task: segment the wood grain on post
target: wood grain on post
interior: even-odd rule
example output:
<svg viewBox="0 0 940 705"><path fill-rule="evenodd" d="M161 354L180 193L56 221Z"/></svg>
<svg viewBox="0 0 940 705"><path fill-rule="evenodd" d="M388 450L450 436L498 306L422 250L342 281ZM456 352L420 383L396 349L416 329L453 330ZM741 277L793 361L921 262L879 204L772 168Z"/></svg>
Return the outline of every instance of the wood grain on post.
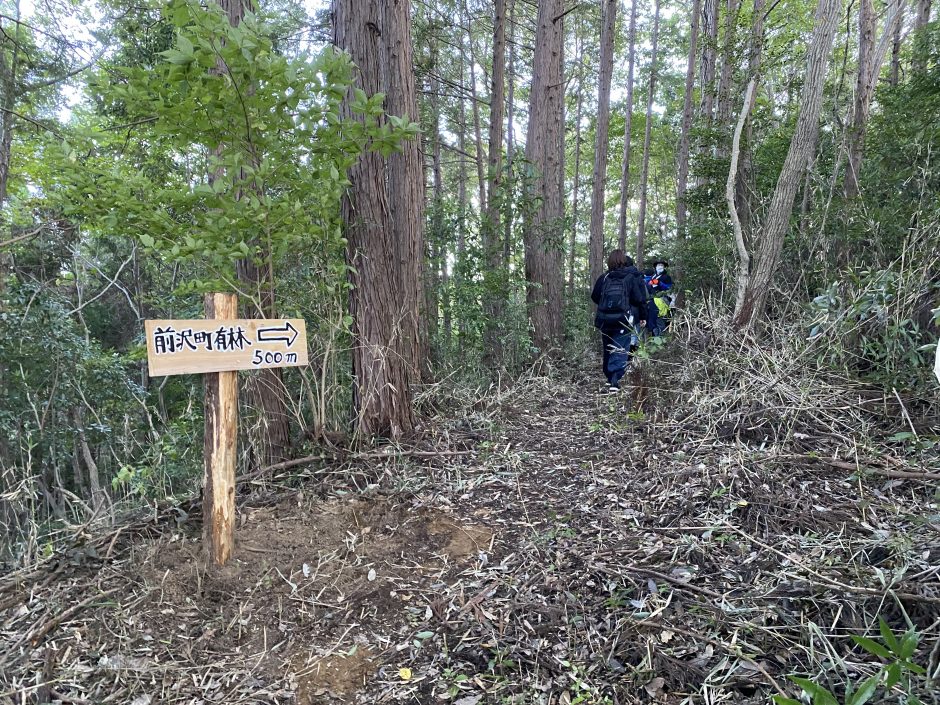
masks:
<svg viewBox="0 0 940 705"><path fill-rule="evenodd" d="M237 444L237 371L224 371L204 374L204 410L205 422L204 451L205 470L203 500L203 539L209 562L217 566L223 566L231 556L234 546L235 498L235 475ZM233 319L237 317L237 295L216 293L205 295L205 314L207 319Z"/></svg>

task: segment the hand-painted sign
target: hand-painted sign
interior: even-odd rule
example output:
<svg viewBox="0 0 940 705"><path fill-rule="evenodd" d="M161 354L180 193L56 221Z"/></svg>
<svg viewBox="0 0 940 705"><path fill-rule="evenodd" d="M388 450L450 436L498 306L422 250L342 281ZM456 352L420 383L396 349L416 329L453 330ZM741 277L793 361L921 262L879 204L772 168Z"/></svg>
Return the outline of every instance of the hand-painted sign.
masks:
<svg viewBox="0 0 940 705"><path fill-rule="evenodd" d="M197 320L145 320L149 373L152 377L179 374L259 369L272 367L303 366L308 364L305 322L301 319L269 319Z"/></svg>

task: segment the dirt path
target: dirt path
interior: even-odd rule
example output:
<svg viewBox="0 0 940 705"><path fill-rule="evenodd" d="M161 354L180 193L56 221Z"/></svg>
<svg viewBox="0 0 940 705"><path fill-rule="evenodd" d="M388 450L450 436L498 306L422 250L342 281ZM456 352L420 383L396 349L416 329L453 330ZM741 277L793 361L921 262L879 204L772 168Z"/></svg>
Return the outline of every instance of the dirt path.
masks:
<svg viewBox="0 0 940 705"><path fill-rule="evenodd" d="M62 558L53 576L40 572L15 590L0 583L1 702L150 703L541 703L765 703L791 672L805 673L819 651L836 653L850 676L871 671L846 636L865 632L878 612L899 630L908 618L921 629L923 659L938 642L940 540L927 516L937 508L929 484L915 480L860 479L810 457L694 431L680 391L644 390L645 411L636 411L634 395L599 397L590 378L579 372L571 382L538 376L499 396L444 415L434 426L437 445L468 449L464 455L372 461L358 465L355 485L338 478L278 492L276 500L242 507L236 557L223 573L208 573L199 562L198 526L185 520L176 529Z"/></svg>

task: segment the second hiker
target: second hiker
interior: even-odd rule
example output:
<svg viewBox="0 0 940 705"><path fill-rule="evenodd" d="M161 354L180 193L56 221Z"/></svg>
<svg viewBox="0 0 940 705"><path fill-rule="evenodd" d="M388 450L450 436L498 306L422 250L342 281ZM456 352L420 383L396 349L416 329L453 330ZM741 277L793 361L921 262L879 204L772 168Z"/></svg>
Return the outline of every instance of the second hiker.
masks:
<svg viewBox="0 0 940 705"><path fill-rule="evenodd" d="M628 368L631 347L636 344L636 326L641 328L646 324L647 290L643 276L634 265L632 258L624 254L622 250L616 249L609 254L607 262L608 271L595 282L591 296L597 307L595 326L600 330L603 347L603 370L608 383L608 391L615 392L619 389L620 381Z"/></svg>

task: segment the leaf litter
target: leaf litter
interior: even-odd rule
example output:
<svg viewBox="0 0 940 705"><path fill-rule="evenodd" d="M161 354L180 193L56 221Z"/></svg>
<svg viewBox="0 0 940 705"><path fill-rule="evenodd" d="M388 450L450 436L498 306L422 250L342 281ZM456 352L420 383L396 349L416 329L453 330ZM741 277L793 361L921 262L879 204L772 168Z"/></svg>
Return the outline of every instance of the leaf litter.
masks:
<svg viewBox="0 0 940 705"><path fill-rule="evenodd" d="M538 366L511 388L444 397L441 389L429 391L422 402L436 409L417 454L397 453L395 448L255 481L242 493L236 555L225 569L210 572L202 562L198 521L179 521L179 507L76 537L72 549L38 566L0 577L0 702L132 703L540 703L766 703L774 692L798 696L785 676L802 673L837 691L841 682L870 676L874 665L850 636L877 636L879 615L899 633L913 624L922 636L916 659L937 675L940 625L940 529L935 458L888 452L871 439L889 434L891 419L867 391L840 379L785 374L794 361L783 356L743 356L725 349L706 356L677 354L640 367L622 396L597 396L590 372ZM678 350L694 350L696 341L688 335Z"/></svg>

